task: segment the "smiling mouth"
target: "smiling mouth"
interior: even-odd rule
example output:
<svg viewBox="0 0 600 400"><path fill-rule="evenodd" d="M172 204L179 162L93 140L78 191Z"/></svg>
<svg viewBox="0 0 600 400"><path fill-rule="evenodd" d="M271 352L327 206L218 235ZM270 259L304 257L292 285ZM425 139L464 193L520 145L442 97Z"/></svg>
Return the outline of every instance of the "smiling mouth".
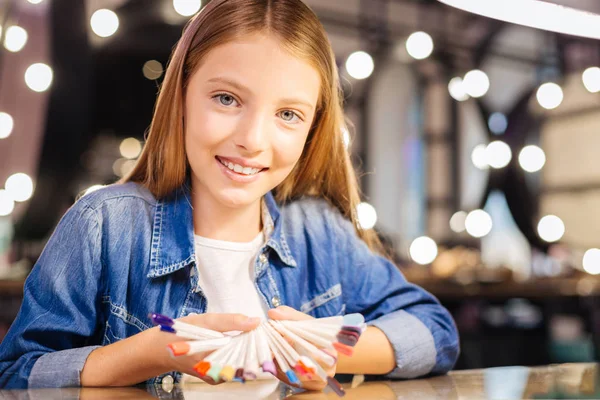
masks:
<svg viewBox="0 0 600 400"><path fill-rule="evenodd" d="M260 172L267 170L269 168L261 168L245 167L241 165L219 158L221 157L216 156L217 161L230 170L241 175L247 176L251 176L255 175Z"/></svg>

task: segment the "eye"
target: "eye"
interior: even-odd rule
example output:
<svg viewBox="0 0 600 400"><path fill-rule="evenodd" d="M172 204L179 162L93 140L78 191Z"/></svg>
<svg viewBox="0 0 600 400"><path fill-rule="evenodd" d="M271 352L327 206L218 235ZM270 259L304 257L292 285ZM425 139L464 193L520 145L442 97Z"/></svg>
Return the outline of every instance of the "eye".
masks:
<svg viewBox="0 0 600 400"><path fill-rule="evenodd" d="M213 95L213 99L217 99L221 105L228 106L232 105L236 101L234 97L232 95L224 93L222 93L214 96Z"/></svg>
<svg viewBox="0 0 600 400"><path fill-rule="evenodd" d="M282 119L287 122L297 122L302 120L298 115L298 114L293 111L289 110L284 110L279 113L279 114ZM294 120L295 117L298 120Z"/></svg>

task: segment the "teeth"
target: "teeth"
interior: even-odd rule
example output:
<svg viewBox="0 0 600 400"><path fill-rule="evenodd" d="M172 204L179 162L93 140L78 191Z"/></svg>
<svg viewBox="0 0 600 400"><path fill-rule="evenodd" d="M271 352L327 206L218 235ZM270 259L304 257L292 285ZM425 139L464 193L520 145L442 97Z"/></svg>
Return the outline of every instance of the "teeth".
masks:
<svg viewBox="0 0 600 400"><path fill-rule="evenodd" d="M231 170L241 174L248 175L253 175L261 171L259 170L261 169L248 167L243 167L240 165L225 161L224 161L220 159L218 160L225 166Z"/></svg>

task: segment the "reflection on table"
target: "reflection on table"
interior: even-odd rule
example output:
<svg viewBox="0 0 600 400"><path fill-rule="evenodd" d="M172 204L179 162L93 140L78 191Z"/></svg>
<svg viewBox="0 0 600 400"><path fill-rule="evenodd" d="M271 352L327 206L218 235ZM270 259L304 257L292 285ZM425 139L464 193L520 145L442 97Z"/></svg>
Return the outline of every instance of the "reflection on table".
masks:
<svg viewBox="0 0 600 400"><path fill-rule="evenodd" d="M360 376L355 376L352 383L344 384L347 393L344 399L350 400L377 399L381 400L412 399L480 399L535 398L539 399L560 398L600 398L600 389L598 382L598 364L592 363L583 364L563 364L540 367L504 367L476 370L456 371L444 376L402 381L366 381ZM184 400L197 399L259 399L268 400L283 399L308 400L329 400L338 398L334 392L305 392L291 388L273 380L242 383L230 383L214 386L203 384L169 385L146 387L108 388L72 388L56 389L0 390L0 399L81 399L85 400L108 399L180 399Z"/></svg>

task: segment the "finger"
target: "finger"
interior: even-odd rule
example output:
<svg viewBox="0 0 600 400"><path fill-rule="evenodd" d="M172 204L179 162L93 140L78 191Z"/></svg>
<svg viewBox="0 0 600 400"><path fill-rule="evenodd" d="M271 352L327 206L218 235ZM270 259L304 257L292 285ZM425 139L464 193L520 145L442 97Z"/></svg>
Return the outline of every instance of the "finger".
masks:
<svg viewBox="0 0 600 400"><path fill-rule="evenodd" d="M186 317L186 322L221 332L234 331L249 331L254 329L260 324L260 318L249 318L248 316L241 314L228 314L206 313L207 314L193 315Z"/></svg>
<svg viewBox="0 0 600 400"><path fill-rule="evenodd" d="M313 317L287 306L281 306L274 309L269 310L268 313L269 318L276 320L302 320L313 319Z"/></svg>

